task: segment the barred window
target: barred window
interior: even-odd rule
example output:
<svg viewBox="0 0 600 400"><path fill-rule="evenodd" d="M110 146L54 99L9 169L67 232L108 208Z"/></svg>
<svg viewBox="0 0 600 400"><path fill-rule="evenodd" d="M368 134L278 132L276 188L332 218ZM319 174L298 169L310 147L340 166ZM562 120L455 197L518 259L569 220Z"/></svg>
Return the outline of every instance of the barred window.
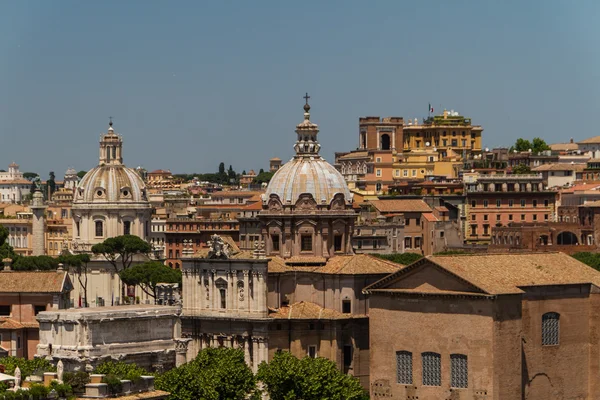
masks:
<svg viewBox="0 0 600 400"><path fill-rule="evenodd" d="M430 386L441 386L441 359L440 354L431 352L422 353L422 377L423 385Z"/></svg>
<svg viewBox="0 0 600 400"><path fill-rule="evenodd" d="M468 388L468 363L467 356L462 354L450 354L451 366L451 387L456 388Z"/></svg>
<svg viewBox="0 0 600 400"><path fill-rule="evenodd" d="M560 332L560 328L559 321L560 315L554 312L550 312L542 315L542 346L559 345Z"/></svg>
<svg viewBox="0 0 600 400"><path fill-rule="evenodd" d="M397 373L397 382L401 384L413 384L412 365L412 353L407 351L396 351Z"/></svg>

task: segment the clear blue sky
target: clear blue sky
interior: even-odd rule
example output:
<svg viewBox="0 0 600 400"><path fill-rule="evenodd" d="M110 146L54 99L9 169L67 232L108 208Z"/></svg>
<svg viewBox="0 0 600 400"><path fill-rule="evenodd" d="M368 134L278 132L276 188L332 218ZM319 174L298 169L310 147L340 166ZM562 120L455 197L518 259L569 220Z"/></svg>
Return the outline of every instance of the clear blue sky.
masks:
<svg viewBox="0 0 600 400"><path fill-rule="evenodd" d="M320 125L323 155L332 163L334 152L357 148L358 116L373 115L411 118L427 116L427 107L454 109L484 127L484 146L509 146L516 138L540 136L550 143L599 135L595 118L600 109L600 1L256 1L40 1L0 1L0 169L16 160L24 171L38 171L44 179L52 169L60 180L68 166L87 170L97 164L99 133L106 131L109 116L114 116L115 128L125 139L124 157L126 165L170 169L174 172L213 172L221 160L238 171L265 168L270 157L278 156L286 161L293 155L294 126L302 120L303 95L307 90L311 96L312 120Z"/></svg>

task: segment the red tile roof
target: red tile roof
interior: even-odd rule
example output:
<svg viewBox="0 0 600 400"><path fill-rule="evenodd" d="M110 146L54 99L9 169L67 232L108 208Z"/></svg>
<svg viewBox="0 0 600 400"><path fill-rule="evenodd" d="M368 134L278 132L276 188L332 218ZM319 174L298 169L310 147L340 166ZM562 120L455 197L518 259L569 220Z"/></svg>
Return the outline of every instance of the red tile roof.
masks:
<svg viewBox="0 0 600 400"><path fill-rule="evenodd" d="M416 199L391 199L387 200L374 200L368 201L379 211L384 213L421 212L432 212L431 208L422 200Z"/></svg>

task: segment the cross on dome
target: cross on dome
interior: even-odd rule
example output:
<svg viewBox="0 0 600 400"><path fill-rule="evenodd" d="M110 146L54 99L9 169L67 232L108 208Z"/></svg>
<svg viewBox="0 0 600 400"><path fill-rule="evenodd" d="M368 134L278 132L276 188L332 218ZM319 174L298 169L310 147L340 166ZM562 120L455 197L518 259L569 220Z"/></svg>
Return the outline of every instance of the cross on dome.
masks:
<svg viewBox="0 0 600 400"><path fill-rule="evenodd" d="M304 110L304 121L296 126L297 141L294 147L297 156L308 156L312 157L319 156L320 145L317 140L317 135L319 131L318 126L310 121L310 106L307 101L310 97L307 92L304 97L305 101Z"/></svg>

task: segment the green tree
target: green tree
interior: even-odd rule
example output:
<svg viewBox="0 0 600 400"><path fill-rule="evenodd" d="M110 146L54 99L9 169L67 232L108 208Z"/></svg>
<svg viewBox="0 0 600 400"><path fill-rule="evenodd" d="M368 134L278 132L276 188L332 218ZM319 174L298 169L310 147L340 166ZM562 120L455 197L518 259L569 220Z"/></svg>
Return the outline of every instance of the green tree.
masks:
<svg viewBox="0 0 600 400"><path fill-rule="evenodd" d="M126 380L130 380L137 383L143 375L149 375L148 371L141 367L133 363L126 363L121 361L117 362L111 361L104 361L95 368L94 373L97 374L113 375L120 379Z"/></svg>
<svg viewBox="0 0 600 400"><path fill-rule="evenodd" d="M17 365L21 371L23 378L33 374L37 374L41 375L45 372L53 372L57 370L49 361L44 358L35 358L31 360L28 360L24 358L8 356L0 358L0 365L4 365L6 374L13 375Z"/></svg>
<svg viewBox="0 0 600 400"><path fill-rule="evenodd" d="M272 178L274 174L273 172L264 172L262 169L261 172L253 179L253 183L257 184L268 183Z"/></svg>
<svg viewBox="0 0 600 400"><path fill-rule="evenodd" d="M532 142L532 151L537 154L543 151L551 150L550 149L550 148L544 140L538 137L535 137Z"/></svg>
<svg viewBox="0 0 600 400"><path fill-rule="evenodd" d="M534 150L532 144L529 140L521 138L519 138L514 145L510 150L511 152L515 150L519 152L525 152L530 150L530 149Z"/></svg>
<svg viewBox="0 0 600 400"><path fill-rule="evenodd" d="M17 271L45 271L54 270L58 269L59 259L44 255L39 256L17 256L13 263L12 268Z"/></svg>
<svg viewBox="0 0 600 400"><path fill-rule="evenodd" d="M87 172L88 171L84 171L82 170L78 172L77 175L79 179L82 179L85 175Z"/></svg>
<svg viewBox="0 0 600 400"><path fill-rule="evenodd" d="M531 173L531 168L528 166L524 164L520 164L512 168L512 173L518 175L523 174L527 174Z"/></svg>
<svg viewBox="0 0 600 400"><path fill-rule="evenodd" d="M369 396L358 380L352 376L344 374L339 370L334 362L321 357L315 358L307 357L299 359L287 352L278 351L270 363L261 363L258 370L257 379L264 383L267 392L271 400L290 400L294 399L311 400L368 400Z"/></svg>
<svg viewBox="0 0 600 400"><path fill-rule="evenodd" d="M24 172L23 175L24 178L30 181L31 181L38 176L39 176L39 174L32 172Z"/></svg>
<svg viewBox="0 0 600 400"><path fill-rule="evenodd" d="M137 285L148 295L156 299L156 286L160 283L179 283L181 287L182 279L182 275L180 270L170 268L159 262L153 261L148 262L136 265L121 272L120 277L122 281L128 285Z"/></svg>
<svg viewBox="0 0 600 400"><path fill-rule="evenodd" d="M94 245L91 250L94 254L101 255L114 267L116 274L130 267L136 254L149 254L152 249L149 243L134 235L123 235L115 237L108 238L101 243Z"/></svg>
<svg viewBox="0 0 600 400"><path fill-rule="evenodd" d="M75 255L68 253L58 256L59 262L67 266L70 270L74 272L80 284L83 289L84 297L84 307L88 307L87 285L88 283L88 264L91 260L90 255L86 253L78 254Z"/></svg>
<svg viewBox="0 0 600 400"><path fill-rule="evenodd" d="M374 256L403 265L409 265L419 260L424 257L420 254L414 253L393 253L391 254L373 254Z"/></svg>
<svg viewBox="0 0 600 400"><path fill-rule="evenodd" d="M172 393L169 398L173 400L216 400L237 399L258 398L256 391L256 379L244 360L244 354L241 349L223 348L206 348L199 352L195 359L181 366L168 371L156 378L155 388Z"/></svg>
<svg viewBox="0 0 600 400"><path fill-rule="evenodd" d="M7 228L1 225L0 226L0 260L7 258L14 260L17 258L17 255L12 247L7 241L9 234L9 232Z"/></svg>
<svg viewBox="0 0 600 400"><path fill-rule="evenodd" d="M600 271L600 253L582 252L577 252L572 255L572 257L583 263L584 263L593 268L599 271Z"/></svg>

